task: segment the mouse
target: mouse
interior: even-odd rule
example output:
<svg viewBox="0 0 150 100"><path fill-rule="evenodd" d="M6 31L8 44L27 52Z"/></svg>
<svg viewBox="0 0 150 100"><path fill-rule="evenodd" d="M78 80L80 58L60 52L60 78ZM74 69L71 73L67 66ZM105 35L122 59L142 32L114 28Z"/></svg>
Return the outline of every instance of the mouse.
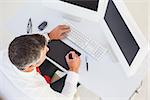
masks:
<svg viewBox="0 0 150 100"><path fill-rule="evenodd" d="M47 22L45 21L43 21L38 27L39 30L41 31L45 29L47 25Z"/></svg>

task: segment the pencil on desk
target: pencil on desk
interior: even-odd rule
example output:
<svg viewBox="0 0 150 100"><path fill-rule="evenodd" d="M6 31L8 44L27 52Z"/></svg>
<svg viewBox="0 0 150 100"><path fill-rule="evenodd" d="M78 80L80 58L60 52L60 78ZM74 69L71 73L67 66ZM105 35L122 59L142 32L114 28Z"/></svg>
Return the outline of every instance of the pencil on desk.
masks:
<svg viewBox="0 0 150 100"><path fill-rule="evenodd" d="M86 65L86 69L88 72L89 67L88 69L88 64L87 57L85 57Z"/></svg>

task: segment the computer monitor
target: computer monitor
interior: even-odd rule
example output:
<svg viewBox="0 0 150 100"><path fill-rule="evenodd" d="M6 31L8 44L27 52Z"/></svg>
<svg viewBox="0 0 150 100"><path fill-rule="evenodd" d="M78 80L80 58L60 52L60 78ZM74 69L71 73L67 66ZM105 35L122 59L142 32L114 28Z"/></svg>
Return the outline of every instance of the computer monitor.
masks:
<svg viewBox="0 0 150 100"><path fill-rule="evenodd" d="M107 36L108 40L112 47L114 52L122 66L125 71L129 76L134 75L139 68L141 63L145 56L147 52L146 44L147 44L143 35L133 19L132 18L127 9L123 1L119 0L120 1L114 0L107 0L107 3L104 4L103 8L103 23L104 29L106 33L106 38Z"/></svg>
<svg viewBox="0 0 150 100"><path fill-rule="evenodd" d="M64 17L70 19L74 20L79 21L82 19L86 19L92 21L94 21L98 22L100 18L99 15L100 17L101 6L99 6L100 2L104 0L42 0L43 4L47 7L53 9L54 9L61 12Z"/></svg>
<svg viewBox="0 0 150 100"><path fill-rule="evenodd" d="M118 60L121 65L120 67L122 67L125 71L128 76L134 75L137 71L139 69L140 65L147 53L147 43L142 33L130 14L123 1L124 0L43 0L43 4L48 7L57 10L64 13L63 14L63 15L69 18L78 19L82 18L98 22L101 24L101 28L104 32Z"/></svg>

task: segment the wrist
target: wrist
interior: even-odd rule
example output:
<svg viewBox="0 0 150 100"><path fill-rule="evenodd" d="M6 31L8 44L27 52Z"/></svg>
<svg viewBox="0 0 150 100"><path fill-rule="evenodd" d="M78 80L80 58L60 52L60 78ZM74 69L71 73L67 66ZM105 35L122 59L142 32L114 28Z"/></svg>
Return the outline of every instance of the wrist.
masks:
<svg viewBox="0 0 150 100"><path fill-rule="evenodd" d="M48 31L47 36L49 39L50 40L52 40L51 35L50 36L51 32L49 32Z"/></svg>
<svg viewBox="0 0 150 100"><path fill-rule="evenodd" d="M69 71L71 71L77 73L78 73L78 69L70 68L69 67Z"/></svg>
<svg viewBox="0 0 150 100"><path fill-rule="evenodd" d="M49 37L49 33L48 32L44 32L43 36L46 38L47 42L48 42L52 39Z"/></svg>

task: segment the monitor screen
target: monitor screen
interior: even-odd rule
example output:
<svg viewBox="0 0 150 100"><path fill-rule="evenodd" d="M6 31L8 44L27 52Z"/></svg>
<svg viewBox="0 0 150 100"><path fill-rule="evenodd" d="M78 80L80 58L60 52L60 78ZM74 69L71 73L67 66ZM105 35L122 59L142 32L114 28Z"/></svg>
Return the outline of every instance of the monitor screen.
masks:
<svg viewBox="0 0 150 100"><path fill-rule="evenodd" d="M106 22L111 32L120 48L123 54L129 65L130 66L140 48L136 41L135 40L133 36L125 22L117 9L113 1L111 0L109 0L106 11L104 18L104 19Z"/></svg>
<svg viewBox="0 0 150 100"><path fill-rule="evenodd" d="M99 0L61 0L59 1L63 1L74 5L86 8L91 10L96 11L98 10L98 6Z"/></svg>

